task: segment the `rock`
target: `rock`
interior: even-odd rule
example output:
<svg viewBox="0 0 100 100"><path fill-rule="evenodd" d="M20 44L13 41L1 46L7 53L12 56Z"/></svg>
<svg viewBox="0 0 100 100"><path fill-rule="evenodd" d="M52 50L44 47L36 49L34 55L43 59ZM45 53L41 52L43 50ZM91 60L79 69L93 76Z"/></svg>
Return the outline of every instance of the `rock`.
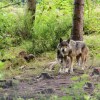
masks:
<svg viewBox="0 0 100 100"><path fill-rule="evenodd" d="M98 68L94 68L92 74L91 72L91 76L96 75L100 75L100 67L96 67Z"/></svg>
<svg viewBox="0 0 100 100"><path fill-rule="evenodd" d="M13 77L13 79L18 80L22 79L21 76L17 76Z"/></svg>
<svg viewBox="0 0 100 100"><path fill-rule="evenodd" d="M4 62L7 60L5 59L0 60L3 62Z"/></svg>
<svg viewBox="0 0 100 100"><path fill-rule="evenodd" d="M23 51L19 52L18 56L21 57L23 57L27 55L27 52L26 51Z"/></svg>
<svg viewBox="0 0 100 100"><path fill-rule="evenodd" d="M39 79L43 79L41 80L46 79L52 79L54 78L47 73L41 73L41 75L36 78Z"/></svg>
<svg viewBox="0 0 100 100"><path fill-rule="evenodd" d="M56 65L58 65L60 64L56 61L54 61L49 63L45 66L44 70L45 69L49 68L47 69L50 71L54 70Z"/></svg>
<svg viewBox="0 0 100 100"><path fill-rule="evenodd" d="M2 62L11 61L11 59L1 59Z"/></svg>
<svg viewBox="0 0 100 100"><path fill-rule="evenodd" d="M84 86L85 89L90 89L94 88L94 85L92 83L88 82L86 82Z"/></svg>
<svg viewBox="0 0 100 100"><path fill-rule="evenodd" d="M45 89L41 91L41 94L50 94L54 93L54 89L50 88L46 89Z"/></svg>
<svg viewBox="0 0 100 100"><path fill-rule="evenodd" d="M90 93L88 94L92 94L94 90L94 84L89 82L86 82L83 88L85 92Z"/></svg>
<svg viewBox="0 0 100 100"><path fill-rule="evenodd" d="M30 54L25 56L24 55L24 59L28 62L36 57L32 54Z"/></svg>
<svg viewBox="0 0 100 100"><path fill-rule="evenodd" d="M18 69L22 70L26 69L27 66L25 65L22 66Z"/></svg>
<svg viewBox="0 0 100 100"><path fill-rule="evenodd" d="M13 84L12 80L0 80L0 87L3 88L8 88L13 86Z"/></svg>

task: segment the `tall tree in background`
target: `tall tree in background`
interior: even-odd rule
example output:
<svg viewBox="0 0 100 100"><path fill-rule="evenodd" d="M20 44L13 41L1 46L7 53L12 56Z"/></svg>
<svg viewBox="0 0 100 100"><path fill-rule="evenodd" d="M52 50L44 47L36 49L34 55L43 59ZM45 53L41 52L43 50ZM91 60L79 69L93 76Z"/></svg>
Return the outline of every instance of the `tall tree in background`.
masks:
<svg viewBox="0 0 100 100"><path fill-rule="evenodd" d="M83 21L84 7L84 0L74 0L74 10L73 23L72 31L71 35L71 39L76 40L83 40Z"/></svg>
<svg viewBox="0 0 100 100"><path fill-rule="evenodd" d="M35 17L36 5L36 0L27 0L28 8L28 12L29 10L32 15L32 24L35 19Z"/></svg>
<svg viewBox="0 0 100 100"><path fill-rule="evenodd" d="M24 39L31 39L32 37L32 33L31 32L34 22L35 18L36 4L36 0L27 0L27 10L25 16L25 21L24 22L25 26L23 30L23 32L21 32L22 35Z"/></svg>

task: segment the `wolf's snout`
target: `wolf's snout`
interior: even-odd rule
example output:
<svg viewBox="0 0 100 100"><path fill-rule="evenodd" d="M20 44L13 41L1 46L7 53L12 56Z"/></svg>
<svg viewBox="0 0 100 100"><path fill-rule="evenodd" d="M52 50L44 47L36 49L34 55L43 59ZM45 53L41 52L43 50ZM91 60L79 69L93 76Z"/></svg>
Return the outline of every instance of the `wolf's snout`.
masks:
<svg viewBox="0 0 100 100"><path fill-rule="evenodd" d="M63 48L62 50L63 54L65 51Z"/></svg>
<svg viewBox="0 0 100 100"><path fill-rule="evenodd" d="M65 48L63 48L62 51L64 53L66 53L67 49Z"/></svg>

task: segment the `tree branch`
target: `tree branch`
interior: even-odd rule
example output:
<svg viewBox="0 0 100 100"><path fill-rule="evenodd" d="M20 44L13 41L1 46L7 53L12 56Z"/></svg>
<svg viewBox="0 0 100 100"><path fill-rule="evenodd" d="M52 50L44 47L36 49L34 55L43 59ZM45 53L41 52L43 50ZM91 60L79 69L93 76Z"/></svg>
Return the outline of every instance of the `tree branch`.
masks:
<svg viewBox="0 0 100 100"><path fill-rule="evenodd" d="M9 4L2 7L0 7L0 9L8 7L14 5L20 4L22 2L17 2L15 3Z"/></svg>

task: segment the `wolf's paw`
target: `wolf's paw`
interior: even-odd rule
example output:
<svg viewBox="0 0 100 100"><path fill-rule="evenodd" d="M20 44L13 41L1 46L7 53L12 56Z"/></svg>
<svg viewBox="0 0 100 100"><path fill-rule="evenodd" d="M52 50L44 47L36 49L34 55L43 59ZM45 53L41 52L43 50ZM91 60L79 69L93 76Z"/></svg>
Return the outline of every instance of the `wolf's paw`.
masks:
<svg viewBox="0 0 100 100"><path fill-rule="evenodd" d="M82 71L83 70L86 68L82 67Z"/></svg>
<svg viewBox="0 0 100 100"><path fill-rule="evenodd" d="M65 68L65 73L68 73L69 72L69 68Z"/></svg>
<svg viewBox="0 0 100 100"><path fill-rule="evenodd" d="M62 68L60 68L59 73L59 74L63 74L64 73L64 69Z"/></svg>
<svg viewBox="0 0 100 100"><path fill-rule="evenodd" d="M70 68L70 74L73 74L74 73L72 68L71 70Z"/></svg>

